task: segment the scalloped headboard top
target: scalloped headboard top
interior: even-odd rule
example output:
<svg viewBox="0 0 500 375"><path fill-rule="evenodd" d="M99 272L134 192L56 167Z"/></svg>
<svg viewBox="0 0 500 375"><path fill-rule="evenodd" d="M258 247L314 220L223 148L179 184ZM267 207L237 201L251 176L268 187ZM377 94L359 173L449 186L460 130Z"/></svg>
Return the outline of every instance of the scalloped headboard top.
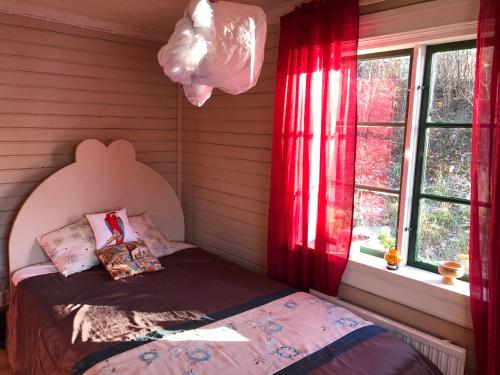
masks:
<svg viewBox="0 0 500 375"><path fill-rule="evenodd" d="M169 239L175 241L184 241L184 219L180 203L173 189L161 175L147 165L136 161L134 147L129 142L122 140L114 141L108 147L97 140L90 139L80 143L76 150L76 161L58 171L43 181L27 199L21 208L14 222L9 241L9 264L11 273L21 268L42 262L48 259L36 241L36 237L72 223L88 213L96 213L119 209L125 207L129 215L134 215L148 212L158 229Z"/></svg>

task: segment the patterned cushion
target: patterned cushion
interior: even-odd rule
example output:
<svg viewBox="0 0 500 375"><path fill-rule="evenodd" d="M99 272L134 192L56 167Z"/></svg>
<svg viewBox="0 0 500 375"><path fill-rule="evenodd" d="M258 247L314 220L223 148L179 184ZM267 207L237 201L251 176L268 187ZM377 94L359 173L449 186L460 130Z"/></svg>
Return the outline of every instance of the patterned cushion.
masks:
<svg viewBox="0 0 500 375"><path fill-rule="evenodd" d="M99 264L99 262L94 253L96 246L94 234L86 218L57 230L43 235L37 238L38 243L56 267L60 273L66 276L89 269Z"/></svg>
<svg viewBox="0 0 500 375"><path fill-rule="evenodd" d="M130 224L138 239L144 241L153 254L157 258L172 254L177 251L194 246L185 243L169 241L164 236L154 225L151 219L147 213L138 216L130 217Z"/></svg>
<svg viewBox="0 0 500 375"><path fill-rule="evenodd" d="M108 246L95 251L96 256L99 258L113 279L116 280L145 272L154 272L163 269L163 268L158 260L150 251L144 242L145 241L138 241L136 242L131 242L115 245Z"/></svg>
<svg viewBox="0 0 500 375"><path fill-rule="evenodd" d="M93 230L95 237L96 245L98 249L111 245L137 241L135 234L130 226L125 207L120 210L97 214L87 215L86 216Z"/></svg>

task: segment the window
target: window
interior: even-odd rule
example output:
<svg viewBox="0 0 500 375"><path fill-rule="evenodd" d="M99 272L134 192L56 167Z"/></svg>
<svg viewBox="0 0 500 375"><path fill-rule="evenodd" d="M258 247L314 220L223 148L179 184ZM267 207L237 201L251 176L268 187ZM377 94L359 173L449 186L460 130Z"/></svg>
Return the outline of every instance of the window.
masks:
<svg viewBox="0 0 500 375"><path fill-rule="evenodd" d="M407 115L408 93L410 81L411 49L382 55L372 55L361 57L358 62L357 74L358 78L358 116L354 232L354 238L360 240L360 251L372 255L383 256L386 247L395 247L397 237L403 156Z"/></svg>
<svg viewBox="0 0 500 375"><path fill-rule="evenodd" d="M442 260L452 260L461 261L468 268L470 193L471 135L476 50L474 42L464 42L427 47L419 130L412 213L410 227L410 238L408 252L408 264L436 272L438 262Z"/></svg>
<svg viewBox="0 0 500 375"><path fill-rule="evenodd" d="M361 252L381 257L387 248L398 246L406 259L408 265L436 272L440 260L456 260L468 265L472 107L475 67L475 40L421 47L410 50L393 51L389 53L360 56L358 63L358 127L353 248ZM411 81L423 76L413 87L414 95L410 95ZM420 114L418 124L414 117L416 113ZM414 65L413 55L420 60Z"/></svg>

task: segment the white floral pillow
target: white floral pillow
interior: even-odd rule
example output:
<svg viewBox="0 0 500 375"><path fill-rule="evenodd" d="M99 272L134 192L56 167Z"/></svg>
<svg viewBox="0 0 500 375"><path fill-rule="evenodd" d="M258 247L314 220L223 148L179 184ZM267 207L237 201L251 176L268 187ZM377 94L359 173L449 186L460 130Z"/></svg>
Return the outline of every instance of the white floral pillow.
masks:
<svg viewBox="0 0 500 375"><path fill-rule="evenodd" d="M141 215L128 218L131 226L139 240L143 240L149 249L153 254L157 258L172 254L180 250L193 247L194 246L180 242L175 242L167 240L163 234L155 227L151 219L147 213Z"/></svg>
<svg viewBox="0 0 500 375"><path fill-rule="evenodd" d="M68 276L91 268L99 264L99 261L95 255L96 245L93 231L86 218L82 218L81 220L57 230L43 235L37 238L38 243L61 274Z"/></svg>

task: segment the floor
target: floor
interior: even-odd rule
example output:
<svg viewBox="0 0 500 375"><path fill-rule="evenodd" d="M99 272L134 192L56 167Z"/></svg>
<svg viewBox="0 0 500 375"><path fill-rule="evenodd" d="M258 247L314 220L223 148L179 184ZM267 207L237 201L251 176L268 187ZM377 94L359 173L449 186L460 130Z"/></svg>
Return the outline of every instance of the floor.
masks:
<svg viewBox="0 0 500 375"><path fill-rule="evenodd" d="M0 350L0 375L12 375L13 373L8 363L7 356L7 354L5 350Z"/></svg>

